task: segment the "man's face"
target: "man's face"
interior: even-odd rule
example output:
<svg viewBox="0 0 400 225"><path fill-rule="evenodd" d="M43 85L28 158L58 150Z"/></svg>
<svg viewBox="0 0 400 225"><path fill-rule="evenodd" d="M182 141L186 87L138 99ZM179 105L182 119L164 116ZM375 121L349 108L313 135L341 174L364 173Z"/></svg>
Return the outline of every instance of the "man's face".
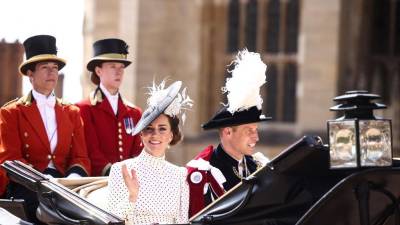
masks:
<svg viewBox="0 0 400 225"><path fill-rule="evenodd" d="M231 130L231 132L228 136L228 140L230 144L231 147L239 154L246 155L250 155L254 153L254 151L256 144L259 140L258 133L258 127L257 123L249 123L251 124L247 124L231 127L226 128Z"/></svg>
<svg viewBox="0 0 400 225"><path fill-rule="evenodd" d="M58 64L54 62L40 62L35 65L35 70L33 71L29 70L28 69L27 74L34 89L35 90L40 93L45 95L49 95L55 88L57 84L58 78Z"/></svg>
<svg viewBox="0 0 400 225"><path fill-rule="evenodd" d="M115 62L103 62L100 68L98 65L95 69L95 70L100 79L101 83L108 89L114 90L118 90L121 84L123 78L124 72L125 67L123 63Z"/></svg>

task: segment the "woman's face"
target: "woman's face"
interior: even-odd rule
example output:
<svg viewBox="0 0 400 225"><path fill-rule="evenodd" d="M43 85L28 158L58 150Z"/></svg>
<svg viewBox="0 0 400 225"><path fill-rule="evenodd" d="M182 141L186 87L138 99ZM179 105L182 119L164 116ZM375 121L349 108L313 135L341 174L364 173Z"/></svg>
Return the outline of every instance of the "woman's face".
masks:
<svg viewBox="0 0 400 225"><path fill-rule="evenodd" d="M171 130L171 126L167 116L162 114L156 118L152 123L142 130L141 134L141 138L147 152L152 155L158 157L165 155L165 152L173 138L173 134Z"/></svg>
<svg viewBox="0 0 400 225"><path fill-rule="evenodd" d="M57 63L48 61L49 62L45 61L46 62L40 62L35 65L35 71L28 70L27 74L29 77L33 87L36 91L47 96L53 91L57 84L59 68Z"/></svg>
<svg viewBox="0 0 400 225"><path fill-rule="evenodd" d="M121 85L124 74L125 65L123 63L117 62L103 62L100 68L98 65L95 69L96 73L99 77L101 82L105 87L111 94L115 94L118 90Z"/></svg>

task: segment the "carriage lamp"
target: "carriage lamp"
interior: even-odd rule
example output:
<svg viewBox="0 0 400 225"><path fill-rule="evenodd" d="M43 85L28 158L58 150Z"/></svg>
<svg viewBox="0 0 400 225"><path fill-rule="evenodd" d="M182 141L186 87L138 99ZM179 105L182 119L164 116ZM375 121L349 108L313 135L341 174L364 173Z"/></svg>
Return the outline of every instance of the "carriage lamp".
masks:
<svg viewBox="0 0 400 225"><path fill-rule="evenodd" d="M369 93L366 91L348 91L344 95L338 96L333 99L340 104L330 108L331 111L343 111L345 115L335 120L330 120L327 124L328 128L330 152L330 165L331 169L340 168L381 167L392 166L392 143L391 120L375 117L373 113L373 109L383 109L387 107L383 104L371 102L372 100L379 99L379 95Z"/></svg>

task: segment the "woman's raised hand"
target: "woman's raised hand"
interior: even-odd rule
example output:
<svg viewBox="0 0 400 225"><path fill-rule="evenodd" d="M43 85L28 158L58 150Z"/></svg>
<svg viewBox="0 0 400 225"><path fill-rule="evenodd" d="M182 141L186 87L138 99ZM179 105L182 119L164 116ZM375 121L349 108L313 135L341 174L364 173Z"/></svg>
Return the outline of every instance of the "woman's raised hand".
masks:
<svg viewBox="0 0 400 225"><path fill-rule="evenodd" d="M126 165L124 164L123 164L121 169L122 171L123 178L129 192L129 201L134 203L137 199L139 191L139 183L136 175L136 171L133 169L132 168L130 174L129 172Z"/></svg>

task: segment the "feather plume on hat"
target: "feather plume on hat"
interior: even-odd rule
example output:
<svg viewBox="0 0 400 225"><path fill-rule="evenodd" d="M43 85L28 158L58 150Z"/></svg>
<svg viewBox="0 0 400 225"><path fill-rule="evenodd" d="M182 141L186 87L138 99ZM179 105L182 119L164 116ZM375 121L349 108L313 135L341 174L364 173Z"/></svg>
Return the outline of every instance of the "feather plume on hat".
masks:
<svg viewBox="0 0 400 225"><path fill-rule="evenodd" d="M246 48L237 54L236 59L230 65L234 64L235 68L229 72L232 74L232 78L227 78L226 81L225 87L222 88L223 93L227 93L228 104L227 105L227 110L232 114L238 111L248 110L251 107L256 106L260 110L262 107L262 103L263 101L260 95L260 88L266 81L266 74L265 74L267 67L262 61L259 53L249 52Z"/></svg>
<svg viewBox="0 0 400 225"><path fill-rule="evenodd" d="M174 117L180 114L181 114L182 124L184 124L186 117L185 111L191 109L193 105L193 103L192 99L188 96L186 92L186 88L184 88L181 93L178 93L177 95L170 105L165 109L164 113L169 116ZM156 85L154 81L152 87L149 87L149 98L147 99L147 103L149 107L156 107L165 97L168 93L168 91L165 87L165 80L164 80L158 85Z"/></svg>

